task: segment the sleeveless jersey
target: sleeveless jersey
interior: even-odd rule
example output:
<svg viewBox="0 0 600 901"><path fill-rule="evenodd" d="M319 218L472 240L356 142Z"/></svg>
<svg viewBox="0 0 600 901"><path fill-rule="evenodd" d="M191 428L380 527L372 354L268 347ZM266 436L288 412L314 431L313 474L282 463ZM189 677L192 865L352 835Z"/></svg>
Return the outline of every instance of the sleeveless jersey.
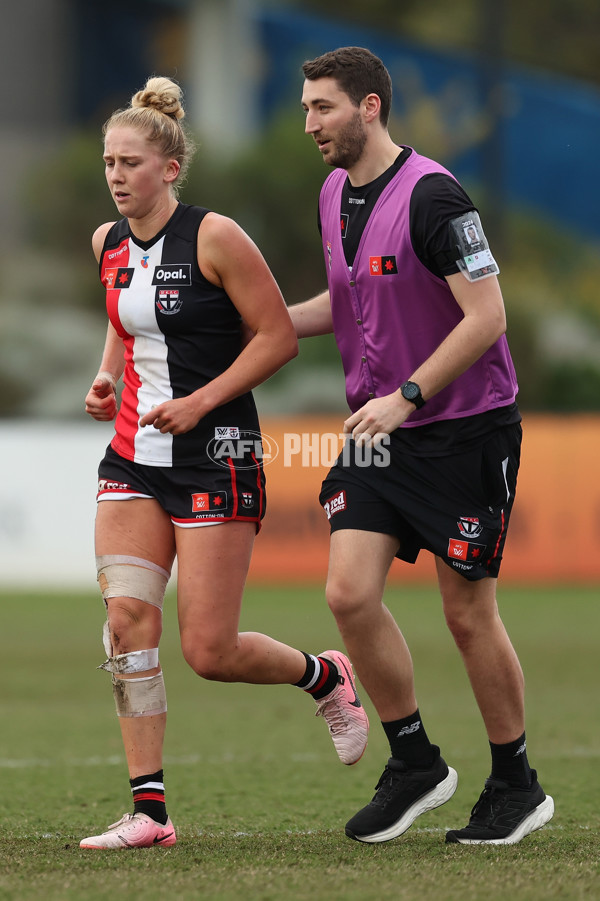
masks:
<svg viewBox="0 0 600 901"><path fill-rule="evenodd" d="M195 428L182 435L162 434L152 426L140 428L139 419L155 406L167 400L186 396L208 383L231 365L241 351L241 317L225 291L209 282L200 271L197 259L197 237L199 227L208 210L180 203L168 223L151 241L141 242L132 235L127 218L120 220L108 232L100 260L100 279L105 286L108 317L125 346L124 385L111 446L124 458L146 465L167 466L211 463L207 456L207 445L218 434L259 433L258 418L252 394L247 393L208 413Z"/></svg>
<svg viewBox="0 0 600 901"><path fill-rule="evenodd" d="M441 166L414 151L383 190L364 229L351 270L346 264L340 225L340 201L347 174L344 169L335 169L326 179L321 192L319 205L324 253L330 294L334 332L345 372L347 401L354 412L370 399L394 393L433 352L464 316L445 280L433 274L417 257L412 246L410 232L410 202L413 188L424 175L436 172L454 177ZM402 426L407 428L443 420L471 416L511 404L515 399L517 388L516 377L506 339L503 335L469 369L412 414Z"/></svg>

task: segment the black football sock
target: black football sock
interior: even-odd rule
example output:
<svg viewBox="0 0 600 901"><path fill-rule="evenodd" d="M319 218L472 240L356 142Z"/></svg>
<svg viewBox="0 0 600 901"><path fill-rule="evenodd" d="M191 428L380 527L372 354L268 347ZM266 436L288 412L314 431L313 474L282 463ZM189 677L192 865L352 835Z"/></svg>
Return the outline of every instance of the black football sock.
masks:
<svg viewBox="0 0 600 901"><path fill-rule="evenodd" d="M163 777L163 769L155 773L130 779L130 783L134 801L134 813L142 813L147 815L157 822L165 825L168 819L165 802L165 795Z"/></svg>
<svg viewBox="0 0 600 901"><path fill-rule="evenodd" d="M512 742L504 744L495 744L489 741L492 758L492 768L491 777L507 782L510 786L528 788L531 784L532 778L530 766L527 757L525 732L519 738Z"/></svg>
<svg viewBox="0 0 600 901"><path fill-rule="evenodd" d="M432 765L435 758L435 753L422 723L418 708L413 715L394 721L381 722L389 742L392 758L403 761L409 768L420 769L427 769Z"/></svg>
<svg viewBox="0 0 600 901"><path fill-rule="evenodd" d="M339 682L339 673L336 667L332 662L321 657L316 657L303 652L305 657L307 665L304 676L295 685L313 696L315 700L319 700L331 692Z"/></svg>

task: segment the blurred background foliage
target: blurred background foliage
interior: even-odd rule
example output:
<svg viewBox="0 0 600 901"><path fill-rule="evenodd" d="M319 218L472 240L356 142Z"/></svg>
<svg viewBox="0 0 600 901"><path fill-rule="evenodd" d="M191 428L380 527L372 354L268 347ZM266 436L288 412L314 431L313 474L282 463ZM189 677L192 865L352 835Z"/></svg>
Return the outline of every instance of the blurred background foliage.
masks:
<svg viewBox="0 0 600 901"><path fill-rule="evenodd" d="M116 217L104 178L100 123L70 131L59 150L30 172L23 191L28 244L4 278L3 295L20 295L20 306L7 305L0 368L0 416L45 415L50 409L64 416L81 416L82 401L100 358L106 319L90 239L98 224ZM560 412L600 410L600 258L598 244L514 203L506 207L501 235L494 246L493 211L481 184L463 182L482 214L482 219L501 268L501 283L508 313L508 335L520 383L520 403L523 409ZM198 150L180 199L208 207L235 218L256 241L272 269L289 305L307 298L325 287L325 271L316 223L318 191L328 171L303 131L303 116L299 106L278 112L257 138L234 155L219 155L196 135ZM509 0L503 26L507 56L513 61L543 66L593 82L600 81L597 62L600 8L596 0L574 0L567 6L557 0L548 0L541 12L537 0ZM327 16L379 28L434 47L474 50L481 44L481 20L475 0L431 0L426 6L413 0L399 4L393 0L329 0ZM300 356L261 389L261 404L265 413L345 409L339 357L332 338L327 336L302 343ZM398 143L408 143L452 169L452 157L462 149L461 141L476 140L478 123L452 123L447 114L447 97L433 97L414 85L410 103L392 117L390 132ZM38 367L23 365L28 355L39 355L42 335L43 357ZM289 5L320 12L323 4L305 0ZM543 147L533 147L531 153L543 153Z"/></svg>

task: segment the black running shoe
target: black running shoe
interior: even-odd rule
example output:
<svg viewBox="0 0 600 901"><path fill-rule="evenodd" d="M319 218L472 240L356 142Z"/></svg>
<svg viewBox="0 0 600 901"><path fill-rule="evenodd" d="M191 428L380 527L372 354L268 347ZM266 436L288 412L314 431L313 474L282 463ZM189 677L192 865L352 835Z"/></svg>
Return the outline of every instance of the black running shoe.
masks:
<svg viewBox="0 0 600 901"><path fill-rule="evenodd" d="M554 811L554 803L552 797L546 795L537 780L537 772L532 769L532 785L527 789L510 787L506 782L491 778L486 781L484 790L472 810L469 824L463 829L449 831L446 835L446 842L468 844L515 844L527 835L543 826L552 818Z"/></svg>
<svg viewBox="0 0 600 901"><path fill-rule="evenodd" d="M386 767L376 787L376 793L371 802L354 816L346 825L345 831L347 836L358 841L371 843L384 842L395 838L406 832L418 816L441 805L450 799L456 789L458 778L455 770L446 765L437 746L432 746L435 752L435 759L430 768L423 770L409 769L404 762L390 758Z"/></svg>

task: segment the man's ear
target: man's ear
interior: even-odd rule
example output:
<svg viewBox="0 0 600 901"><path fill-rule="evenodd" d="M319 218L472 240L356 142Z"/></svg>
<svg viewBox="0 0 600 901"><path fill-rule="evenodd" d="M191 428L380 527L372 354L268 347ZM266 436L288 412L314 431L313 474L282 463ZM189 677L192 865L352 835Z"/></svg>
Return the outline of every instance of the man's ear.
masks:
<svg viewBox="0 0 600 901"><path fill-rule="evenodd" d="M381 103L380 97L374 93L370 93L363 99L362 103L364 110L365 122L372 122L380 116Z"/></svg>

